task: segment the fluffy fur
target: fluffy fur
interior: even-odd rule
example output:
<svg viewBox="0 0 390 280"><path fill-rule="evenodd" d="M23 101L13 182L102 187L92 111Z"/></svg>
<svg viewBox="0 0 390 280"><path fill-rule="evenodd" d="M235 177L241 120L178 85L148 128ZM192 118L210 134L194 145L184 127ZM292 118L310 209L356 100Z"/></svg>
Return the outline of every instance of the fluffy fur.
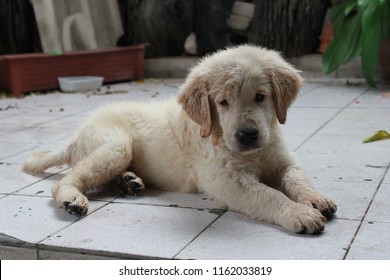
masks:
<svg viewBox="0 0 390 280"><path fill-rule="evenodd" d="M192 69L180 90L177 100L155 103L144 103L124 102L99 108L76 133L69 145L59 152L42 152L31 155L26 161L24 167L28 172L41 172L52 166L67 164L72 167L71 172L53 186L52 193L58 205L73 214L84 215L88 209L88 200L83 194L129 172L134 172L125 180L134 182L129 188L136 186L137 192L143 189L143 184L171 191L190 192L204 192L229 209L253 218L280 225L293 232L318 233L324 229L326 218L330 218L336 210L336 206L332 201L316 191L305 173L294 160L285 144L280 127L286 120L287 110L295 98L303 81L297 70L281 58L278 53L254 46L240 46L223 50L205 58Z"/></svg>

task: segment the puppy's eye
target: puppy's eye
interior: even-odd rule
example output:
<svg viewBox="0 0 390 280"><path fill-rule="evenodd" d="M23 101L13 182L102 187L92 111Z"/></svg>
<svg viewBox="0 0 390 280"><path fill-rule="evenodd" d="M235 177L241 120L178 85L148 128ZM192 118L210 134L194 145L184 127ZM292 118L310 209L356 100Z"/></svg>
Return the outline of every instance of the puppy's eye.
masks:
<svg viewBox="0 0 390 280"><path fill-rule="evenodd" d="M255 101L258 103L262 102L264 100L265 96L264 94L258 93L257 93L255 97Z"/></svg>
<svg viewBox="0 0 390 280"><path fill-rule="evenodd" d="M220 105L224 107L228 107L229 105L228 101L226 100L222 100L220 103Z"/></svg>

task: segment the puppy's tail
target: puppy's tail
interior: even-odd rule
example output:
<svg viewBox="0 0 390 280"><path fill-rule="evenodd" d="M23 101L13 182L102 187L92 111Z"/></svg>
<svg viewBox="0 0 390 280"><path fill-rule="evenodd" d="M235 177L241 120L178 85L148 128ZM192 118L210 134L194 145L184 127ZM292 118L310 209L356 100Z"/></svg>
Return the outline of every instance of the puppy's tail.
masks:
<svg viewBox="0 0 390 280"><path fill-rule="evenodd" d="M65 164L69 162L69 158L68 153L66 148L62 150L57 152L46 151L38 152L32 154L26 159L24 163L24 167L23 167L26 172L36 173L40 173L51 167L60 165Z"/></svg>

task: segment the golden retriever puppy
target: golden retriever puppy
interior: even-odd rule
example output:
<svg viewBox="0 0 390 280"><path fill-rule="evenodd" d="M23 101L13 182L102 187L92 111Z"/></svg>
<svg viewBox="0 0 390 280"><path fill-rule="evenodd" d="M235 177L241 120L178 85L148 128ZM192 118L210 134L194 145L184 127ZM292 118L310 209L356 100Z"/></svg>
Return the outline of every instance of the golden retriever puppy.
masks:
<svg viewBox="0 0 390 280"><path fill-rule="evenodd" d="M259 47L244 45L223 50L205 58L192 69L181 88L177 99L156 103L142 103L126 102L108 105L97 110L78 131L68 145L58 152L42 152L31 155L24 164L24 170L31 172L41 172L52 166L67 164L72 167L71 172L53 186L52 193L58 205L73 214L84 215L88 209L88 199L84 196L88 191L120 177L119 185L126 193L139 193L145 185L172 191L189 192L204 192L229 209L263 221L280 225L293 232L314 234L324 230L324 222L336 212L336 205L329 199L315 190L306 174L294 160L283 139L280 124L285 123L287 110L299 91L302 79L296 70L276 53Z"/></svg>

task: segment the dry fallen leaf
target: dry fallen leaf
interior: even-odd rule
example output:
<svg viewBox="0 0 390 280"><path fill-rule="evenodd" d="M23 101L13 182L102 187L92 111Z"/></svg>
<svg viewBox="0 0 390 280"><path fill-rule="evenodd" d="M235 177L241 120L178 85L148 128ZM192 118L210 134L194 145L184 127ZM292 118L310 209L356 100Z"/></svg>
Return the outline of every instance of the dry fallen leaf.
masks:
<svg viewBox="0 0 390 280"><path fill-rule="evenodd" d="M363 143L367 143L380 140L389 139L390 139L390 133L384 130L380 130L376 132L371 136L363 140Z"/></svg>

